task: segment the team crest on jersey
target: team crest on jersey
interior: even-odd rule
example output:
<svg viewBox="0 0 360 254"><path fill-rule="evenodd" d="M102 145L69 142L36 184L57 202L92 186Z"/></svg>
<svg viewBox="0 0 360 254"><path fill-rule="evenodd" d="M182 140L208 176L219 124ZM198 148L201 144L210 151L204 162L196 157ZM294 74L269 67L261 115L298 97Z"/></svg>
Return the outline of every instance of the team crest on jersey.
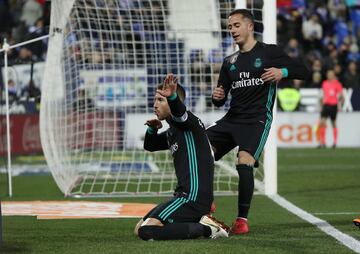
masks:
<svg viewBox="0 0 360 254"><path fill-rule="evenodd" d="M262 62L260 58L256 58L254 64L255 67L258 68L262 66Z"/></svg>
<svg viewBox="0 0 360 254"><path fill-rule="evenodd" d="M236 54L230 58L230 63L233 64L235 63L238 57L238 54Z"/></svg>

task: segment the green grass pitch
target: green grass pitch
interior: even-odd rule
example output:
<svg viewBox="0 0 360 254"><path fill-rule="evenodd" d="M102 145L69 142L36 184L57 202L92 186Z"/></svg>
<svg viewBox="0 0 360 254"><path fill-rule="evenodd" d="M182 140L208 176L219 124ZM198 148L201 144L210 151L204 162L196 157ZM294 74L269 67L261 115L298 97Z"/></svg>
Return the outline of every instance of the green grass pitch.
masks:
<svg viewBox="0 0 360 254"><path fill-rule="evenodd" d="M0 253L139 253L143 254L150 253L194 253L198 254L203 253L253 253L352 253L352 251L312 225L283 209L265 196L255 195L249 217L250 234L242 236L232 236L226 239L209 240L205 239L178 241L163 241L145 242L136 238L133 234L133 228L138 219L92 219L70 220L38 220L34 217L3 217L3 245L0 249ZM328 222L342 232L351 236L360 241L360 230L352 224L352 219L360 216L360 149L279 149L278 155L278 186L279 194L297 206ZM22 201L29 200L65 200L50 176L19 176L13 178L14 196L11 200ZM229 197L216 197L217 210L215 216L230 225L236 215L237 196ZM158 203L162 201L163 197L151 198L121 198L99 199L116 202L137 202ZM7 176L3 174L0 177L0 191L2 200L10 200L6 196Z"/></svg>

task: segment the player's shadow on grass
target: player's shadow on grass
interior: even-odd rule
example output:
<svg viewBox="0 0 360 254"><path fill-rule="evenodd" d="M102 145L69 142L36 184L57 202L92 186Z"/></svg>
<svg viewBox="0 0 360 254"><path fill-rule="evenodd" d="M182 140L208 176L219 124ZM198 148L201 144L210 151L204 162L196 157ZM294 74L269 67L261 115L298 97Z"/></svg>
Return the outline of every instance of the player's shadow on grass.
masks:
<svg viewBox="0 0 360 254"><path fill-rule="evenodd" d="M1 246L0 247L0 253L31 253L31 250L24 246L26 244L18 243L9 243L3 242ZM20 245L22 246L19 246Z"/></svg>

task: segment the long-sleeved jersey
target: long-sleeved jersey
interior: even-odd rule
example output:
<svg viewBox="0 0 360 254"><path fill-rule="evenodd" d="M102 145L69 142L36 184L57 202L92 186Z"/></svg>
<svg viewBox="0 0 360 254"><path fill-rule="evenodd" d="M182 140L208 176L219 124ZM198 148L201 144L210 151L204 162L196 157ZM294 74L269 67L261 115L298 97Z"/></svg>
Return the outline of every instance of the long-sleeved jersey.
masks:
<svg viewBox="0 0 360 254"><path fill-rule="evenodd" d="M272 67L281 68L286 78L293 79L306 79L309 73L304 64L300 63L286 55L278 46L274 45L257 42L253 49L244 53L238 51L231 55L225 58L221 68L218 82L218 86L223 86L226 95L224 99L220 101L213 100L214 105L219 106L223 106L230 91L231 96L230 109L224 117L230 121L237 123L248 123L272 119L272 110L276 94L276 83L266 83L261 79L261 75L266 71L263 69Z"/></svg>
<svg viewBox="0 0 360 254"><path fill-rule="evenodd" d="M170 149L173 158L175 170L178 182L175 192L181 193L187 196L188 200L200 203L209 206L213 200L213 187L214 159L206 133L204 126L200 119L188 111L177 96L172 100L168 98L168 102L171 110L171 119L166 119L170 126L166 131L159 134L154 129L148 129L145 135L144 145L144 149L150 151L154 151Z"/></svg>

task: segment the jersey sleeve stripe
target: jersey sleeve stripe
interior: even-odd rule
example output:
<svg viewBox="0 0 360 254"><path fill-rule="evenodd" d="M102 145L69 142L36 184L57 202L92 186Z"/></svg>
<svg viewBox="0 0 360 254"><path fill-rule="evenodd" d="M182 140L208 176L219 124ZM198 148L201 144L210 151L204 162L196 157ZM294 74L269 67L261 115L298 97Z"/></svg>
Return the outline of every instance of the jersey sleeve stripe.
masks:
<svg viewBox="0 0 360 254"><path fill-rule="evenodd" d="M185 140L187 145L188 157L189 168L190 182L190 186L189 199L192 200L192 195L194 191L194 185L193 168L193 162L191 152L190 142L188 136L188 132L184 132Z"/></svg>
<svg viewBox="0 0 360 254"><path fill-rule="evenodd" d="M197 165L196 153L193 136L191 132L185 132L186 142L188 147L189 161L190 172L191 186L192 187L190 191L189 199L193 201L195 201L197 197L198 187Z"/></svg>
<svg viewBox="0 0 360 254"><path fill-rule="evenodd" d="M195 166L194 170L195 180L194 178L195 185L194 198L193 200L195 201L197 197L199 187L198 174L198 165L196 151L195 147L195 143L194 139L193 134L194 133L190 132L190 143L192 147L193 153L193 158Z"/></svg>

